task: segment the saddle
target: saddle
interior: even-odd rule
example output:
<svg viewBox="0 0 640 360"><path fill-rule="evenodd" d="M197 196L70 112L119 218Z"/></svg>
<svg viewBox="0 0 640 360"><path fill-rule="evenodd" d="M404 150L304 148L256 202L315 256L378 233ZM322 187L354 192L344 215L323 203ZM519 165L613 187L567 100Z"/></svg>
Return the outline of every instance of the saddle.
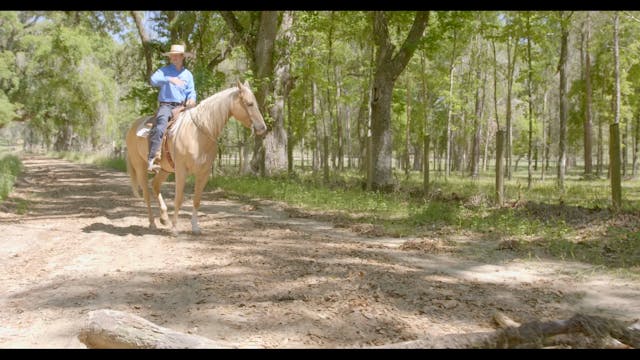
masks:
<svg viewBox="0 0 640 360"><path fill-rule="evenodd" d="M172 169L174 168L174 164L169 151L168 143L167 138L169 131L173 126L179 114L186 109L186 106L180 105L172 109L172 113L167 125L167 127L163 135L161 144L160 148L156 154L154 162L159 164L164 156L166 157ZM157 112L153 116L146 121L147 122L142 123L138 129L137 134L140 137L148 137L149 132L155 123Z"/></svg>

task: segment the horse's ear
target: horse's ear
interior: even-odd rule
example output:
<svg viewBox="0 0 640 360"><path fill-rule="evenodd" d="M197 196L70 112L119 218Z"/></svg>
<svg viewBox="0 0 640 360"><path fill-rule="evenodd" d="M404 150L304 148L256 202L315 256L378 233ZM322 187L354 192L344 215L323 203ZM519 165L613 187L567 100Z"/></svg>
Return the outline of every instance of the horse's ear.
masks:
<svg viewBox="0 0 640 360"><path fill-rule="evenodd" d="M237 82L237 86L241 91L242 89L242 85L240 81L238 79Z"/></svg>
<svg viewBox="0 0 640 360"><path fill-rule="evenodd" d="M248 80L245 80L244 85L246 88L250 89L250 86Z"/></svg>

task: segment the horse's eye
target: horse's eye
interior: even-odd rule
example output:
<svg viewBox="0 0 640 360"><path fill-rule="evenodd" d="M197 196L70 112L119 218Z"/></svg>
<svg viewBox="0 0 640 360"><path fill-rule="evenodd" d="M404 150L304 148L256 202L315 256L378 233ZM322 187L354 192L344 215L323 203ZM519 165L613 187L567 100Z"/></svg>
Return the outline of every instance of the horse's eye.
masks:
<svg viewBox="0 0 640 360"><path fill-rule="evenodd" d="M253 102L247 102L246 105L250 107L254 105Z"/></svg>

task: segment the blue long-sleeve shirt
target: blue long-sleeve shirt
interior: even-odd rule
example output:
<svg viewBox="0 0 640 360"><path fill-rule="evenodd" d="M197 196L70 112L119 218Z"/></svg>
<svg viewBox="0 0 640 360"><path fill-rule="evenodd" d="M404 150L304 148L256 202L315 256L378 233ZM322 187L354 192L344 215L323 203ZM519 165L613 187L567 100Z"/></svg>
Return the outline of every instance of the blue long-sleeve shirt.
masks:
<svg viewBox="0 0 640 360"><path fill-rule="evenodd" d="M153 87L159 87L158 101L163 102L182 102L188 99L192 99L196 102L196 94L192 72L183 67L179 72L173 64L169 64L157 70L151 77L150 82ZM177 86L169 81L169 77L176 77L185 82L185 86Z"/></svg>

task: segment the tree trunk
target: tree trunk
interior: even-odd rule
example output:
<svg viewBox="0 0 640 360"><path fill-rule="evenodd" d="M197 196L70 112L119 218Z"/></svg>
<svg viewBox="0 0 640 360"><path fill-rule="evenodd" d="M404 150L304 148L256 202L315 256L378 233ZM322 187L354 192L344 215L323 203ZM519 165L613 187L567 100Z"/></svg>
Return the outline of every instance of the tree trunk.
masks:
<svg viewBox="0 0 640 360"><path fill-rule="evenodd" d="M487 116L486 122L484 144L483 154L482 167L483 171L486 172L487 170L488 159L489 153L489 144L491 140L491 127L490 125L491 121L490 117Z"/></svg>
<svg viewBox="0 0 640 360"><path fill-rule="evenodd" d="M449 68L449 94L448 111L446 125L445 129L446 133L446 143L445 166L445 179L449 177L451 169L451 127L452 113L453 91L455 64L455 53L457 41L457 36L456 27L453 30L453 48L450 61Z"/></svg>
<svg viewBox="0 0 640 360"><path fill-rule="evenodd" d="M429 108L427 102L428 97L427 94L427 83L426 79L427 75L426 69L426 51L424 47L420 53L421 75L421 100L424 117L423 130L424 135L423 144L422 170L423 172L423 188L425 198L429 193L429 181L430 161L429 157L430 143L430 137L431 133L429 130L429 119L428 115Z"/></svg>
<svg viewBox="0 0 640 360"><path fill-rule="evenodd" d="M621 168L622 176L625 177L627 176L627 171L628 153L629 143L628 145L629 136L628 138L629 130L629 121L625 121L624 124L624 131L622 135L621 152Z"/></svg>
<svg viewBox="0 0 640 360"><path fill-rule="evenodd" d="M345 108L345 131L346 135L345 140L346 152L348 161L347 164L347 168L351 169L353 167L352 160L351 137L351 108L347 105Z"/></svg>
<svg viewBox="0 0 640 360"><path fill-rule="evenodd" d="M167 17L168 26L170 33L170 35L169 40L171 44L176 44L178 40L178 35L176 30L175 21L175 20L177 16L177 11L166 11Z"/></svg>
<svg viewBox="0 0 640 360"><path fill-rule="evenodd" d="M507 91L506 114L506 138L505 145L506 167L506 175L510 181L512 177L511 164L512 166L512 97L513 83L515 72L515 67L518 51L519 37L515 35L513 50L513 54L511 54L511 37L507 43L507 55L508 53L507 62L508 60L507 69Z"/></svg>
<svg viewBox="0 0 640 360"><path fill-rule="evenodd" d="M140 11L131 11L131 14L136 24L137 29L142 43L143 49L143 53L145 58L146 64L146 76L145 80L146 82L150 81L151 76L153 73L152 55L152 50L150 44L150 40L148 35L144 26L143 17L143 13Z"/></svg>
<svg viewBox="0 0 640 360"><path fill-rule="evenodd" d="M315 137L313 153L312 160L312 170L315 179L320 166L320 145L321 135L319 117L322 116L318 114L319 101L317 92L318 92L316 83L312 81L312 115L315 120L314 125Z"/></svg>
<svg viewBox="0 0 640 360"><path fill-rule="evenodd" d="M420 172L422 168L422 164L423 158L421 155L423 151L422 150L422 145L425 143L421 142L420 143L416 143L412 144L413 151L414 155L414 159L412 167L412 170Z"/></svg>
<svg viewBox="0 0 640 360"><path fill-rule="evenodd" d="M292 88L292 82L290 72L290 46L294 46L296 40L294 35L291 31L293 20L293 15L291 11L284 11L280 31L281 38L279 40L290 45L284 48L283 53L274 71L275 77L273 87L273 103L270 109L270 114L273 121L272 130L264 137L264 167L266 176L273 176L287 171L287 133L284 126L284 114L285 102ZM277 24L277 12L275 15Z"/></svg>
<svg viewBox="0 0 640 360"><path fill-rule="evenodd" d="M476 75L477 85L475 97L475 114L473 120L473 132L471 158L471 177L474 179L478 179L479 175L481 130L480 122L482 115L484 99L484 87L482 79L482 71L479 61L476 65ZM482 52L479 44L477 51L478 55ZM476 39L478 43L480 42L478 35ZM480 94L481 90L483 94L481 99ZM473 56L476 58L479 56Z"/></svg>
<svg viewBox="0 0 640 360"><path fill-rule="evenodd" d="M362 119L366 121L363 124L363 137L364 141L361 146L364 150L362 160L366 181L366 190L371 190L372 185L373 169L372 171L371 153L372 149L371 142L372 130L371 126L372 122L372 113L374 77L375 57L375 48L371 44L370 49L369 71L366 97L362 97L364 102L366 98L366 118Z"/></svg>
<svg viewBox="0 0 640 360"><path fill-rule="evenodd" d="M329 167L328 160L330 157L329 137L331 136L334 120L334 110L332 102L334 95L332 92L332 85L326 86L326 101L327 105L326 107L328 115L328 125L325 120L323 144L325 153L323 157L326 163L324 167L323 166L325 183L327 183L329 179ZM336 84L337 80L335 74L335 67L333 59L333 45L334 23L334 12L331 10L329 18L329 27L327 30L327 42L328 52L327 56L326 77L329 83L330 84Z"/></svg>
<svg viewBox="0 0 640 360"><path fill-rule="evenodd" d="M496 177L495 183L496 185L495 192L496 190L496 202L497 206L502 206L504 203L504 164L505 158L504 151L505 153L504 144L504 130L498 130L496 136Z"/></svg>
<svg viewBox="0 0 640 360"><path fill-rule="evenodd" d="M340 171L344 170L344 139L343 116L341 116L340 109L341 87L342 85L340 81L336 81L337 90L336 99L336 114L335 119L336 127L337 149L337 167Z"/></svg>
<svg viewBox="0 0 640 360"><path fill-rule="evenodd" d="M609 133L610 138L609 145L610 169L610 175L612 199L612 207L615 212L621 208L621 175L620 152L620 138L619 123L610 124L610 129Z"/></svg>
<svg viewBox="0 0 640 360"><path fill-rule="evenodd" d="M548 99L548 90L545 90L544 95L543 101L542 120L542 138L541 142L542 150L542 165L540 169L541 171L541 181L545 181L546 162L548 150L547 141L547 132L545 126L546 121L545 121L547 113Z"/></svg>
<svg viewBox="0 0 640 360"><path fill-rule="evenodd" d="M377 49L373 86L372 111L372 134L374 163L372 185L373 190L389 191L394 187L391 164L392 154L392 139L390 111L392 100L392 94L395 81L406 66L414 52L428 22L429 12L417 12L413 24L405 41L397 53L393 54L394 47L389 38L389 34L387 14L378 11L373 14L373 20L374 38Z"/></svg>
<svg viewBox="0 0 640 360"><path fill-rule="evenodd" d="M619 17L618 12L615 12L614 21L614 49L615 71L615 112L614 122L610 127L610 161L612 200L612 205L614 210L619 210L621 207L621 194L620 149L620 136L619 129L620 107L621 100L620 91L619 53Z"/></svg>
<svg viewBox="0 0 640 360"><path fill-rule="evenodd" d="M291 106L288 97L285 103L287 117L287 134L288 134L286 147L287 159L287 171L289 174L293 174L294 164L294 157L293 155L295 142L294 141L292 123L292 117ZM304 157L301 151L301 166L304 170ZM306 118L304 110L302 114L302 119ZM301 136L302 141L305 136ZM301 144L304 145L304 143Z"/></svg>
<svg viewBox="0 0 640 360"><path fill-rule="evenodd" d="M392 90L394 81L385 73L381 74L376 74L374 81L374 94L372 110L372 145L373 169L372 190L379 190L388 191L392 189L394 185L391 166L392 146L392 136L390 122L390 107L392 99Z"/></svg>
<svg viewBox="0 0 640 360"><path fill-rule="evenodd" d="M528 106L529 114L528 148L527 156L528 164L527 190L531 190L532 187L533 171L532 150L533 146L533 111L532 78L532 74L531 43L531 32L530 21L531 13L528 11L527 18L527 49L528 71Z"/></svg>
<svg viewBox="0 0 640 360"><path fill-rule="evenodd" d="M633 172L632 174L634 178L637 177L638 173L638 156L640 137L640 116L636 116L635 132L634 136L633 159L633 165L632 170L633 168Z"/></svg>
<svg viewBox="0 0 640 360"><path fill-rule="evenodd" d="M598 118L597 125L598 123L598 130L597 153L597 176L602 176L603 169L604 163L603 165L604 159L604 151L603 128L603 123L601 118Z"/></svg>
<svg viewBox="0 0 640 360"><path fill-rule="evenodd" d="M410 77L407 77L406 100L406 117L405 142L404 164L405 170L405 175L407 179L409 177L410 165L411 128L411 82Z"/></svg>
<svg viewBox="0 0 640 360"><path fill-rule="evenodd" d="M499 131L500 130L499 119L498 114L499 114L498 110L497 85L497 68L498 66L496 50L495 45L495 41L493 38L491 41L493 53L494 63L493 81L494 83L494 97L493 95L494 101L494 114L496 122L496 127Z"/></svg>
<svg viewBox="0 0 640 360"><path fill-rule="evenodd" d="M557 181L558 188L562 191L564 191L564 179L566 170L567 132L568 98L567 100L567 72L568 54L569 16L565 17L562 11L560 15L561 27L561 49L559 66L560 70L559 92L560 108L560 123L559 144L558 167L557 172L558 176Z"/></svg>
<svg viewBox="0 0 640 360"><path fill-rule="evenodd" d="M424 138L423 171L423 190L425 198L427 197L430 191L430 176L429 157L430 135L426 134Z"/></svg>
<svg viewBox="0 0 640 360"><path fill-rule="evenodd" d="M273 129L264 137L262 146L264 149L264 176L273 176L281 173L287 171L287 156L286 152L287 134L282 123L283 121L283 114L284 100L280 99L275 101L271 109L271 116L275 119Z"/></svg>
<svg viewBox="0 0 640 360"><path fill-rule="evenodd" d="M585 112L584 125L584 160L585 164L584 173L588 176L592 174L592 121L591 117L592 99L591 76L590 47L590 13L587 11L585 43Z"/></svg>
<svg viewBox="0 0 640 360"><path fill-rule="evenodd" d="M357 129L356 129L358 145L360 151L359 154L359 169L364 172L366 172L366 152L368 133L369 115L369 95L370 91L362 92L361 100L358 112L356 126L357 124ZM371 88L370 87L367 83L367 88Z"/></svg>

